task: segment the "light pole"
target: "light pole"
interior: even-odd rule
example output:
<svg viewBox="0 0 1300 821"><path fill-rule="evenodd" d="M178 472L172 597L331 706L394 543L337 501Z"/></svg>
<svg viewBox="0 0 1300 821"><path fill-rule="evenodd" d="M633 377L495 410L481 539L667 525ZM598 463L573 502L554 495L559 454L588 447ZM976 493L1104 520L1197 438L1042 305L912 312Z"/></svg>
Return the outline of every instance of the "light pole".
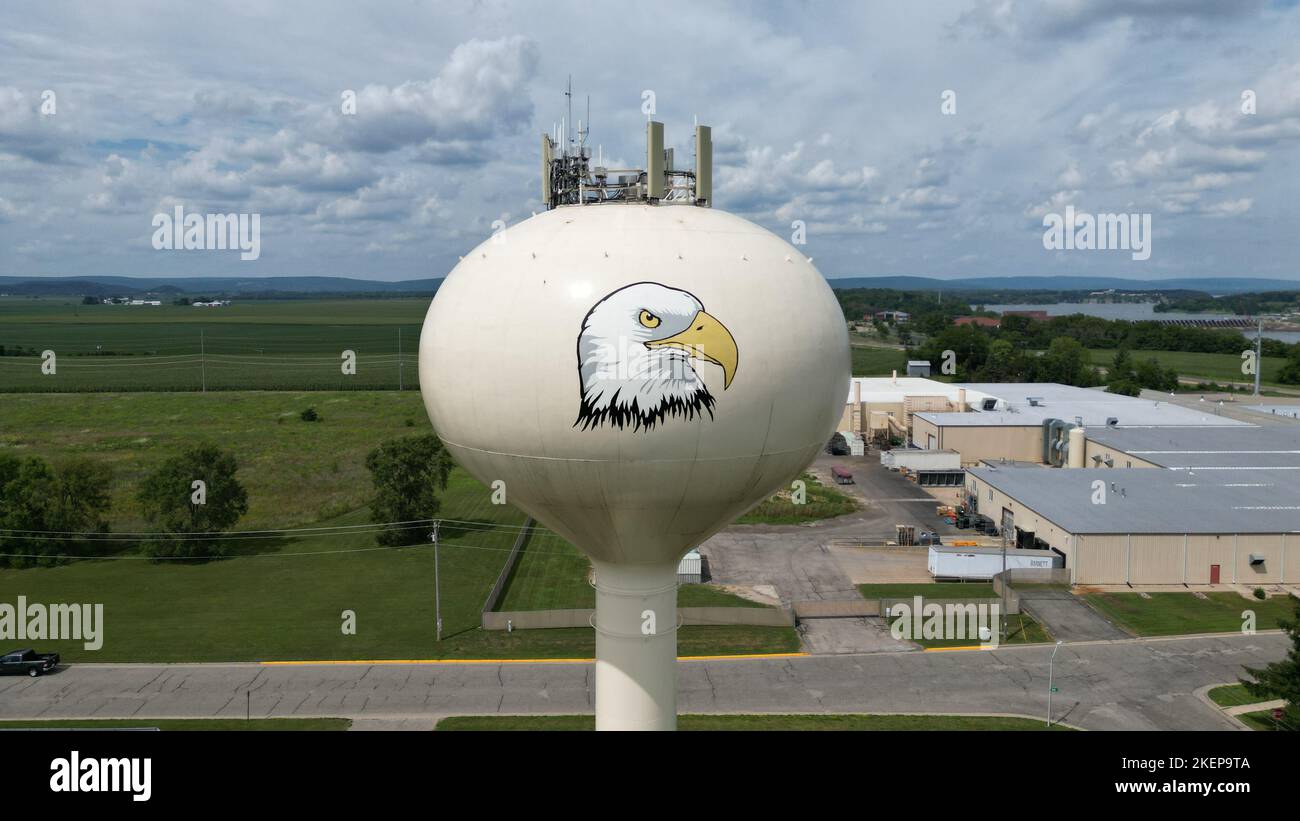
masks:
<svg viewBox="0 0 1300 821"><path fill-rule="evenodd" d="M1047 727L1050 729L1052 722L1052 708L1051 710L1052 695L1056 689L1053 683L1054 663L1054 659L1056 654L1063 642L1059 639L1055 645L1053 652L1049 661L1049 684L1047 714Z"/></svg>
<svg viewBox="0 0 1300 821"><path fill-rule="evenodd" d="M430 537L434 547L435 563L435 609L436 631L436 640L441 642L442 626L442 622L440 610L440 590L439 567L439 520L435 520L433 524L432 532Z"/></svg>

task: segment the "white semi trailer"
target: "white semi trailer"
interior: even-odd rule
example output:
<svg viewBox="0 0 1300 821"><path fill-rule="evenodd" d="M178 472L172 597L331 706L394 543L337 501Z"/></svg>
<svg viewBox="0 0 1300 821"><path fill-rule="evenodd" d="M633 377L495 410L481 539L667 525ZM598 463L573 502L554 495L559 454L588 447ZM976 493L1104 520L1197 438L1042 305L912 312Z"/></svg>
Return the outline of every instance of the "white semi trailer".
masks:
<svg viewBox="0 0 1300 821"><path fill-rule="evenodd" d="M1003 570L1003 551L999 548L985 548L940 546L929 548L928 570L935 579L987 580ZM1006 554L1006 569L1039 568L1046 569L1063 567L1063 557L1049 550L1007 549Z"/></svg>

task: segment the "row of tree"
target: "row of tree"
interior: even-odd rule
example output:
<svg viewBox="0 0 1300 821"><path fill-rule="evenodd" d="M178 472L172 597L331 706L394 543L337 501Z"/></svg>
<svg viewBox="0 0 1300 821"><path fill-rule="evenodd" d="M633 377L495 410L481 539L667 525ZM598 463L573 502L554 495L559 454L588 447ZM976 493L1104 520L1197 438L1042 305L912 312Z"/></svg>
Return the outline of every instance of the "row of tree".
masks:
<svg viewBox="0 0 1300 821"><path fill-rule="evenodd" d="M53 565L70 558L103 555L104 538L109 538L112 472L106 465L82 457L53 466L38 457L18 457L0 452L0 566ZM232 543L227 533L248 511L248 495L237 477L238 463L234 456L213 445L201 443L167 459L143 477L135 499L152 532L138 540L139 551L154 558L210 559L227 555ZM376 490L370 506L372 521L383 525L375 535L380 545L395 546L419 542L440 509L440 494L445 488L454 463L438 437L432 434L387 441L371 452L365 460ZM113 537L115 546L130 548L132 540Z"/></svg>

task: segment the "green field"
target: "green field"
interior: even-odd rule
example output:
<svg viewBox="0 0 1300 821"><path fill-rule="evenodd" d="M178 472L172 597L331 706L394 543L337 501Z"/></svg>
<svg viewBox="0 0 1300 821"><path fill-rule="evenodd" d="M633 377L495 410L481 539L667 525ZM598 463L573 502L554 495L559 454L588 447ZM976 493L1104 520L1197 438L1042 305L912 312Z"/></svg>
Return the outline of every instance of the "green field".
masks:
<svg viewBox="0 0 1300 821"><path fill-rule="evenodd" d="M338 390L418 388L417 349L427 299L359 300L247 300L226 307L86 305L55 299L20 299L0 297L0 391L84 391L243 390ZM49 349L57 355L54 374L42 374L40 354ZM345 349L356 354L356 374L344 375L341 367Z"/></svg>
<svg viewBox="0 0 1300 821"><path fill-rule="evenodd" d="M853 376L889 376L892 370L897 370L901 373L905 373L907 357L905 351L889 348L860 345L852 345L851 350L851 367Z"/></svg>
<svg viewBox="0 0 1300 821"><path fill-rule="evenodd" d="M1132 350L1129 357L1135 363L1154 357L1162 367L1175 369L1181 378L1198 378L1207 381L1251 383L1255 377L1241 373L1243 361L1239 354L1194 353L1175 351L1160 351ZM1275 379L1277 372L1287 363L1284 357L1262 357L1261 384L1278 385ZM1113 362L1116 351L1105 349L1088 349L1092 364L1106 368ZM1249 340L1243 340L1243 351L1251 345Z"/></svg>
<svg viewBox="0 0 1300 821"><path fill-rule="evenodd" d="M787 488L759 504L737 520L736 524L796 524L832 518L854 512L859 504L850 496L831 486L822 484L810 474L805 473L800 478L805 482L806 498L802 504L795 504L792 495L792 489Z"/></svg>
<svg viewBox="0 0 1300 821"><path fill-rule="evenodd" d="M418 394L361 391L344 393L236 392L221 394L0 394L0 452L39 456L55 463L79 455L109 464L113 471L111 530L120 535L88 545L94 557L43 568L0 569L0 601L103 603L105 622L103 649L87 652L79 642L43 642L40 648L60 652L67 661L243 661L311 659L590 658L595 644L591 629L490 632L480 630L480 611L525 518L513 507L492 504L490 491L460 470L453 471L439 515L445 519L440 564L444 641L435 641L433 552L422 531L411 531L411 547L377 549L367 507L371 486L364 456L383 440L427 432L428 424ZM249 512L235 529L323 528L305 533L264 533L232 541L233 558L203 563L148 561L128 534L144 527L133 493L146 471L195 441L217 442L240 459L239 478L249 492ZM790 652L798 648L798 637L791 628L691 627L678 632L680 654ZM324 416L321 422L303 423L297 413L310 403ZM342 635L344 610L356 613L357 635Z"/></svg>
<svg viewBox="0 0 1300 821"><path fill-rule="evenodd" d="M237 719L138 719L124 720L112 719L6 720L0 721L0 730L25 729L78 729L101 730L128 729L155 729L167 731L341 731L349 729L352 723L351 719L333 718L272 718L247 720Z"/></svg>
<svg viewBox="0 0 1300 821"><path fill-rule="evenodd" d="M553 609L591 609L595 607L595 592L589 579L590 563L574 546L552 533L534 530L523 547L516 565L507 581L506 588L496 611L519 611ZM761 607L765 605L748 600L707 584L686 584L678 586L678 607Z"/></svg>
<svg viewBox="0 0 1300 821"><path fill-rule="evenodd" d="M57 395L20 394L0 395L0 451L20 456L32 454L53 462L84 455L109 465L113 471L113 530L138 530L144 525L133 497L146 472L187 445L202 441L213 442L232 452L240 462L240 478L248 490L250 508L239 529L295 527L319 522L362 507L370 496L370 478L364 466L365 455L384 440L429 432L429 421L419 394L371 391L318 393L250 391L203 395L146 393ZM459 512L461 518L502 516L501 508L491 505L486 489L481 496ZM310 405L323 417L315 423L302 423L298 414ZM509 520L517 525L523 518L511 509Z"/></svg>
<svg viewBox="0 0 1300 821"><path fill-rule="evenodd" d="M991 583L970 582L972 583L931 583L861 584L856 586L863 597L869 599L892 598L910 598L918 595L928 599L963 599L998 598Z"/></svg>
<svg viewBox="0 0 1300 821"><path fill-rule="evenodd" d="M1017 717L932 715L806 714L772 714L726 715L684 714L677 717L677 729L684 731L1041 731L1047 729L1044 721ZM444 718L435 726L438 731L591 731L595 729L594 715L536 716L494 716L461 716ZM1054 725L1052 731L1066 731L1070 728Z"/></svg>
<svg viewBox="0 0 1300 821"><path fill-rule="evenodd" d="M1248 610L1256 612L1255 629L1260 630L1278 629L1278 620L1294 618L1294 599L1282 596L1261 600L1246 598L1232 592L1210 592L1202 599L1189 592L1149 593L1150 598L1144 599L1139 593L1092 593L1085 596L1088 602L1116 624L1138 636L1169 635L1241 631L1243 623L1241 614Z"/></svg>

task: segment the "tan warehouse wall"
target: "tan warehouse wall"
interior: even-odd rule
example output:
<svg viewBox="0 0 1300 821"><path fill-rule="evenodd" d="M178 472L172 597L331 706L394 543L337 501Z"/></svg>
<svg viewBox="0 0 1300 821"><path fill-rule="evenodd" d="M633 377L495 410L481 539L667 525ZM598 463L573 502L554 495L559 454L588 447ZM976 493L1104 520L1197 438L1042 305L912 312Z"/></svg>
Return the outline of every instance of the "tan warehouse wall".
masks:
<svg viewBox="0 0 1300 821"><path fill-rule="evenodd" d="M1211 565L1220 565L1220 584L1247 584L1300 583L1300 534L1154 534L1080 535L1076 536L974 476L967 477L967 492L978 499L978 510L1000 524L1003 507L1011 511L1016 527L1034 532L1036 536L1063 553L1074 584L1209 584ZM1251 553L1264 557L1263 566L1256 568L1250 564Z"/></svg>
<svg viewBox="0 0 1300 821"><path fill-rule="evenodd" d="M993 460L1004 459L1042 463L1042 426L938 426L920 417L913 417L913 441L921 448L929 447L927 436L934 435L937 449L954 450L961 454L961 462L963 466L976 464L985 459Z"/></svg>
<svg viewBox="0 0 1300 821"><path fill-rule="evenodd" d="M869 427L870 413L875 412L883 412L892 416L901 423L904 417L904 405L900 403L876 403L864 401L860 403L849 402L845 406L837 430L851 430L855 432L864 432L860 426ZM860 416L855 416L855 407L860 412ZM855 425L855 418L862 420Z"/></svg>
<svg viewBox="0 0 1300 821"><path fill-rule="evenodd" d="M979 512L991 518L1001 529L1002 521L1002 512L1004 508L1011 511L1014 521L1014 526L1024 530L1034 532L1036 536L1068 556L1071 534L1051 521L1020 504L1010 497L973 476L967 478L967 491L978 498L977 507Z"/></svg>
<svg viewBox="0 0 1300 821"><path fill-rule="evenodd" d="M1159 466L1140 458L1117 449L1099 444L1090 440L1086 440L1085 453L1085 467L1092 468L1105 466L1104 460L1108 458L1113 459L1113 468L1154 468ZM1095 455L1100 455L1104 461L1099 465L1092 460Z"/></svg>
<svg viewBox="0 0 1300 821"><path fill-rule="evenodd" d="M1136 535L1084 535L1077 538L1075 584L1209 584L1211 565L1220 565L1220 583L1248 585L1282 583L1300 583L1300 535L1294 534ZM1255 568L1249 563L1252 554L1264 557L1263 565Z"/></svg>

